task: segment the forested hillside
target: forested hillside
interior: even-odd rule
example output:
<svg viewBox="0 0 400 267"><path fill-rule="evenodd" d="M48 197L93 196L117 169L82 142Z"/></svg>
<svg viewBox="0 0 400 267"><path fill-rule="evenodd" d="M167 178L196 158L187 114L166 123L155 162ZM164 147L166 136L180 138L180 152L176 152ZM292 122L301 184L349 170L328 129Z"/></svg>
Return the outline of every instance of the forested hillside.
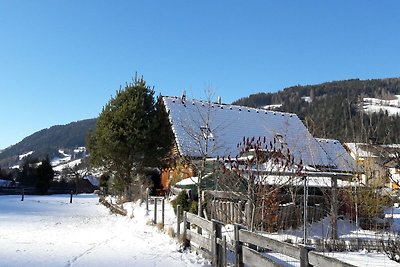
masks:
<svg viewBox="0 0 400 267"><path fill-rule="evenodd" d="M18 162L18 156L27 152L34 151L31 157L42 158L48 155L51 157L58 155L58 149L65 148L72 148L86 145L86 139L89 129L95 129L96 119L89 119L70 123L66 125L58 125L37 132L25 138L20 142L4 150L0 155L0 166L7 167L14 162Z"/></svg>
<svg viewBox="0 0 400 267"><path fill-rule="evenodd" d="M363 112L363 98L368 97L372 97L386 100L395 98L395 95L400 95L400 78L391 78L389 79L359 80L357 79L351 80L330 82L317 85L295 86L287 88L282 91L275 93L262 93L254 94L236 101L233 104L255 107L262 107L273 104L283 104L278 110L298 114L302 119L313 135L317 137L338 139L343 142L368 142L372 140L381 143L400 143L400 119L399 115L395 115L389 116L388 112L379 112L370 114Z"/></svg>

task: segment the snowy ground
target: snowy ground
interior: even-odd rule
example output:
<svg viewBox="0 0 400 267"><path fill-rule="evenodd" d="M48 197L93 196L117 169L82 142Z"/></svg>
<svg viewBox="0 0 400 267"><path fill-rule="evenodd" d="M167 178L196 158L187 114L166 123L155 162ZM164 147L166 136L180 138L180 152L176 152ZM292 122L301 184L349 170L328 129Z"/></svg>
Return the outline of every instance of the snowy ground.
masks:
<svg viewBox="0 0 400 267"><path fill-rule="evenodd" d="M389 115L394 116L398 114L400 114L400 95L395 95L394 99L390 100L385 100L374 98L363 98L363 108L366 113L373 113L382 111L384 112L388 112Z"/></svg>
<svg viewBox="0 0 400 267"><path fill-rule="evenodd" d="M98 203L98 197L94 195L84 195L74 196L73 203L69 204L69 195L57 195L53 196L25 196L25 201L21 202L19 196L0 196L0 266L124 266L206 266L205 260L194 254L185 252L180 254L178 244L166 234L158 231L156 227L147 225L151 219L138 204L127 204L129 213L133 214L133 218L111 215L105 207ZM166 225L174 223L173 210L166 204Z"/></svg>

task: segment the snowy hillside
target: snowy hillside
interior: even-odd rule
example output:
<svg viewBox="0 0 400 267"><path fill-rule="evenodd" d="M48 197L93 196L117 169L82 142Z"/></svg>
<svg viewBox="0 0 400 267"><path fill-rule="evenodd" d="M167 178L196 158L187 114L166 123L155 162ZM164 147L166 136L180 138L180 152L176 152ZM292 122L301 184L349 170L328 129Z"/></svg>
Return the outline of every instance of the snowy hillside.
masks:
<svg viewBox="0 0 400 267"><path fill-rule="evenodd" d="M398 114L400 115L400 95L395 95L394 99L389 100L385 100L374 98L363 98L363 110L367 113L372 113L379 112L381 111L386 112L391 116Z"/></svg>
<svg viewBox="0 0 400 267"><path fill-rule="evenodd" d="M263 109L270 110L276 110L282 107L282 104L273 104L269 105L266 105L262 107Z"/></svg>

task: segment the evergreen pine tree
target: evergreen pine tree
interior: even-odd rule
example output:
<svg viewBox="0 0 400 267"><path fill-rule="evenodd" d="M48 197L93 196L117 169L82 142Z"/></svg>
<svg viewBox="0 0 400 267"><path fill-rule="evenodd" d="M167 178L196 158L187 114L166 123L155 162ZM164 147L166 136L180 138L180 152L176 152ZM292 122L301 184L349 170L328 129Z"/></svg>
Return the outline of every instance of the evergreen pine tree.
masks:
<svg viewBox="0 0 400 267"><path fill-rule="evenodd" d="M164 158L166 151L169 151L171 140L165 140L165 136L164 131L171 131L170 128L166 129L165 122L161 121L154 98L154 90L147 86L143 78L135 78L134 82L126 85L124 89L118 90L116 94L104 107L97 121L96 132L90 134L87 144L91 155L90 159L93 166L102 167L112 175L114 187L120 194L131 184L138 173L143 173L143 168L148 167L159 166L160 160Z"/></svg>
<svg viewBox="0 0 400 267"><path fill-rule="evenodd" d="M40 165L37 167L36 172L36 189L39 194L46 194L54 177L54 171L52 167L48 158L46 156L46 159L42 160Z"/></svg>

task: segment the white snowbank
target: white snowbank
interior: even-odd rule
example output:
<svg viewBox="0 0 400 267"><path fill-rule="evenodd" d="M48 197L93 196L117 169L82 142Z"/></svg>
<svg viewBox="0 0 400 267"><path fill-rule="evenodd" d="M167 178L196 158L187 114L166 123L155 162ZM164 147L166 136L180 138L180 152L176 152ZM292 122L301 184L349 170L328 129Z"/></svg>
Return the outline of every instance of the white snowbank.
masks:
<svg viewBox="0 0 400 267"><path fill-rule="evenodd" d="M74 196L73 203L69 204L69 195L58 195L56 196L25 196L25 201L21 202L19 196L0 196L0 258L1 266L153 266L204 266L205 260L194 254L178 251L179 245L167 235L158 231L155 227L145 224L151 219L146 213L143 205L130 203L126 205L134 216L134 218L111 215L105 207L98 203L98 197L94 195L82 195ZM166 217L166 224L173 222L171 214L172 209L168 207Z"/></svg>

